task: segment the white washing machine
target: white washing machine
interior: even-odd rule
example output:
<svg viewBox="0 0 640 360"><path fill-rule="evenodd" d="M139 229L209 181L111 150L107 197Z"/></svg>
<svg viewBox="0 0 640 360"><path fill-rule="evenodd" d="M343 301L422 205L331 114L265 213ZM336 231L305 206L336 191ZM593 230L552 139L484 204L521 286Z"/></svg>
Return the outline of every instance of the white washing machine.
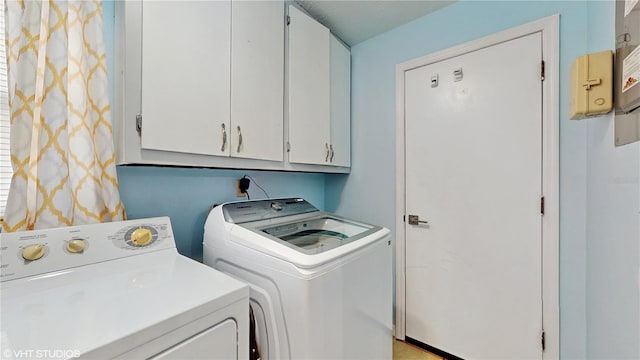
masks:
<svg viewBox="0 0 640 360"><path fill-rule="evenodd" d="M228 203L218 206L211 211L205 224L204 237L204 263L251 284L250 301L255 314L258 347L263 359L392 359L392 290L391 245L388 229L366 224L320 211L305 200L299 198Z"/></svg>
<svg viewBox="0 0 640 360"><path fill-rule="evenodd" d="M156 218L13 233L0 233L0 288L1 296L0 329L1 359L69 359L73 358L106 359L118 358L125 359L247 359L249 352L248 286L238 280L178 254L169 218Z"/></svg>

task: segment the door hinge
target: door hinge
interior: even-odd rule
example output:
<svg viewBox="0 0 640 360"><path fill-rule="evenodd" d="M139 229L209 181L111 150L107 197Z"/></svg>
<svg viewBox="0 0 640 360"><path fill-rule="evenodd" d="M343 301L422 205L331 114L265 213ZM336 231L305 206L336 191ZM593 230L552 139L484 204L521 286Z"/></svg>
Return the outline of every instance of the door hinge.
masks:
<svg viewBox="0 0 640 360"><path fill-rule="evenodd" d="M136 115L136 123L135 121L136 128L137 133L138 131L139 136L141 136L142 128L142 116L143 115L140 114Z"/></svg>
<svg viewBox="0 0 640 360"><path fill-rule="evenodd" d="M541 73L540 71L541 77L541 81L544 81L545 79L545 62L543 59L541 62Z"/></svg>
<svg viewBox="0 0 640 360"><path fill-rule="evenodd" d="M291 148L290 142L288 141L287 140L286 147L286 151L289 152L290 152Z"/></svg>
<svg viewBox="0 0 640 360"><path fill-rule="evenodd" d="M403 215L403 222L406 222L406 215Z"/></svg>
<svg viewBox="0 0 640 360"><path fill-rule="evenodd" d="M291 19L289 15L287 15L286 18L286 24L287 26L290 25L291 21Z"/></svg>
<svg viewBox="0 0 640 360"><path fill-rule="evenodd" d="M545 213L545 200L544 196L540 198L540 211L541 215L544 215Z"/></svg>
<svg viewBox="0 0 640 360"><path fill-rule="evenodd" d="M541 338L541 342L542 350L544 351L546 346L545 331L542 331Z"/></svg>

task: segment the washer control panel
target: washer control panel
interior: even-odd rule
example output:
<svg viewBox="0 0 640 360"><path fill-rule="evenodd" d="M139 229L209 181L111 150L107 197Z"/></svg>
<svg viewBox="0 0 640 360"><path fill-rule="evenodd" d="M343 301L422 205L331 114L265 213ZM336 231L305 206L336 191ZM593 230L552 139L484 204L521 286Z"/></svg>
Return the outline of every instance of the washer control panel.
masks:
<svg viewBox="0 0 640 360"><path fill-rule="evenodd" d="M172 249L176 251L172 228L168 217L153 218L75 226L42 230L8 233L0 233L0 281L4 281L63 270L100 262L113 260L121 258L164 249Z"/></svg>
<svg viewBox="0 0 640 360"><path fill-rule="evenodd" d="M287 198L283 199L279 199L257 200L228 203L222 205L222 210L226 221L237 224L255 221L313 212L319 210L302 198Z"/></svg>

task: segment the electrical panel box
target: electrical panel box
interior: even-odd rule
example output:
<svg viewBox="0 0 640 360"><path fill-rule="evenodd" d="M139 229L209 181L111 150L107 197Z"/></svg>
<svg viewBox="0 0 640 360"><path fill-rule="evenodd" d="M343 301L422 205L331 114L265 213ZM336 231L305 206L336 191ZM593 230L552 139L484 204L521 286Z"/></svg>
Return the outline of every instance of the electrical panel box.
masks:
<svg viewBox="0 0 640 360"><path fill-rule="evenodd" d="M609 51L589 54L578 57L573 64L570 74L570 118L576 120L605 114L613 109L613 52Z"/></svg>
<svg viewBox="0 0 640 360"><path fill-rule="evenodd" d="M618 112L627 113L633 111L640 106L640 1L626 1L617 3L616 32L616 78L615 82L616 108Z"/></svg>
<svg viewBox="0 0 640 360"><path fill-rule="evenodd" d="M626 0L624 1L616 1L616 15L615 19L616 33L616 49L614 79L615 125L615 145L620 146L640 140L640 0Z"/></svg>

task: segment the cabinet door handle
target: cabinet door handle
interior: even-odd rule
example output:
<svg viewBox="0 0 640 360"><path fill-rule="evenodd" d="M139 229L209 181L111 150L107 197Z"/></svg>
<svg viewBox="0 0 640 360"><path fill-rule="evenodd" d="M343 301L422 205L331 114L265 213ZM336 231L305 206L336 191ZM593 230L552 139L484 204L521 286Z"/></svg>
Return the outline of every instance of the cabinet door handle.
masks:
<svg viewBox="0 0 640 360"><path fill-rule="evenodd" d="M330 162L333 162L334 154L334 152L332 144L328 145L330 146Z"/></svg>
<svg viewBox="0 0 640 360"><path fill-rule="evenodd" d="M330 144L326 143L325 144L326 149L325 162L328 162L329 160L330 152L329 145Z"/></svg>
<svg viewBox="0 0 640 360"><path fill-rule="evenodd" d="M221 151L224 152L226 147L227 139L226 127L224 123L221 124L222 134L222 142Z"/></svg>
<svg viewBox="0 0 640 360"><path fill-rule="evenodd" d="M240 153L242 144L243 144L243 138L241 132L241 127L239 126L237 126L238 134L238 140L237 153Z"/></svg>

